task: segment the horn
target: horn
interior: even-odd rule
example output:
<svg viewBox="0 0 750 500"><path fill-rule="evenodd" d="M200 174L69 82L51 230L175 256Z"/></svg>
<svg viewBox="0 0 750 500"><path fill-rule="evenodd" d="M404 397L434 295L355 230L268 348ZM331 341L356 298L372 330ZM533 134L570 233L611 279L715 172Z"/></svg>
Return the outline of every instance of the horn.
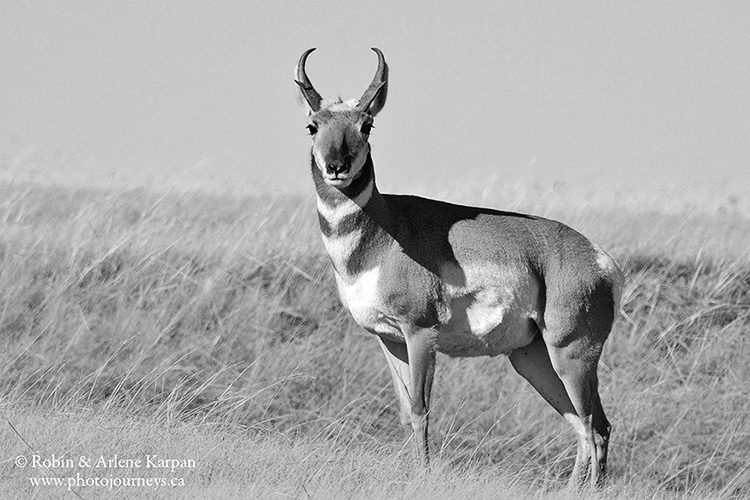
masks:
<svg viewBox="0 0 750 500"><path fill-rule="evenodd" d="M298 85L303 96L309 105L313 112L319 111L322 99L319 93L315 89L307 76L305 69L305 65L308 55L317 49L311 48L302 53L298 62L296 70L296 78L295 83Z"/></svg>
<svg viewBox="0 0 750 500"><path fill-rule="evenodd" d="M377 95L379 91L386 92L388 77L388 67L385 61L384 55L380 49L373 47L372 50L378 55L378 67L375 75L372 81L360 99L357 108L364 111L368 109Z"/></svg>

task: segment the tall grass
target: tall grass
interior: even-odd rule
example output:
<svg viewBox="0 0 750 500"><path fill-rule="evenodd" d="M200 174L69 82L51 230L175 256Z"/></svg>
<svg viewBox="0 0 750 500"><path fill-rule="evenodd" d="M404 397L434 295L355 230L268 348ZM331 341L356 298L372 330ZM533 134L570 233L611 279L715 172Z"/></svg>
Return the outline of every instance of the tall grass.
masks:
<svg viewBox="0 0 750 500"><path fill-rule="evenodd" d="M195 194L159 195L143 191L104 191L5 183L0 190L0 405L11 420L30 415L90 414L168 429L187 425L204 440L251 439L270 455L269 443L296 443L324 454L312 484L317 492L343 491L325 466L325 455L339 468L343 460L361 460L363 468L379 463L407 490L417 484L403 440L388 374L375 339L359 330L338 302L327 258L319 242L311 197L226 197ZM572 206L552 211L534 205L520 207L565 220L614 254L625 270L627 282L621 315L607 344L600 370L603 403L612 423L611 476L624 492L643 487L657 496L671 493L731 497L750 496L750 336L750 266L747 246L750 222L738 214L688 215L640 214ZM568 475L575 453L573 436L565 424L501 358L457 359L439 357L432 416L432 443L440 473L429 476L433 488L440 477L486 479L488 469L541 488L559 485ZM268 467L256 479L259 484L276 484ZM365 490L346 490L353 495L378 496Z"/></svg>

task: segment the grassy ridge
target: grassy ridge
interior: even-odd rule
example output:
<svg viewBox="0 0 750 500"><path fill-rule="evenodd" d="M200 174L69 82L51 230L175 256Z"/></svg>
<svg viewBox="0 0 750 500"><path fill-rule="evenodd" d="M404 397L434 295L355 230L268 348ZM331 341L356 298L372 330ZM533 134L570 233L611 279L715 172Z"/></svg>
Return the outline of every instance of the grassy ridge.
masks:
<svg viewBox="0 0 750 500"><path fill-rule="evenodd" d="M88 415L162 429L163 434L179 424L209 443L239 440L257 448L241 462L263 494L300 489L273 475L291 457L277 451L284 441L303 455L318 450L314 469L295 469L313 490L375 496L386 477L375 472L345 490L334 472L347 464L390 471L387 483L396 491L439 486L440 473L417 479L407 459L386 367L373 337L361 332L341 308L317 232L311 198L227 198L188 194L161 196L140 191L116 192L6 184L0 190L0 403L9 419L28 423L22 434L58 414ZM627 275L623 312L605 349L601 371L602 398L614 427L610 464L617 497L645 488L648 492L721 496L750 495L747 451L750 447L750 271L745 244L750 238L750 222L738 216L632 214L572 207L550 215L572 224L615 255ZM573 436L562 420L514 372L505 358L462 360L439 357L435 388L432 444L441 474L487 485L486 495L492 497L491 470L505 478L521 478L535 488L556 486L569 472L575 453ZM196 470L193 485L240 496L234 465L222 453L207 459L213 471ZM136 446L136 431L91 447ZM16 482L25 475L4 462L4 475ZM18 443L18 437L5 430L5 443Z"/></svg>

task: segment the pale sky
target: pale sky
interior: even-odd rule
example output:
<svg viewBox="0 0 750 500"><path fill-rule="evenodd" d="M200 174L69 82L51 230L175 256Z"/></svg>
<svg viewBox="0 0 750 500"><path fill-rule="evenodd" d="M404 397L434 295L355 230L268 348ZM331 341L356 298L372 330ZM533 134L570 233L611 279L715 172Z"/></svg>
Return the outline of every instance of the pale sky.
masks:
<svg viewBox="0 0 750 500"><path fill-rule="evenodd" d="M0 156L6 169L42 169L63 177L82 170L92 175L160 179L167 176L191 182L257 186L260 190L311 190L305 117L295 101L292 70L302 50L318 47L308 62L308 74L323 97L359 97L374 74L377 59L369 47L381 47L391 68L388 102L376 120L371 142L379 183L383 191L436 190L523 178L607 185L663 183L696 187L718 183L740 191L750 186L750 3L746 2L406 2L202 2L4 1L0 4Z"/></svg>

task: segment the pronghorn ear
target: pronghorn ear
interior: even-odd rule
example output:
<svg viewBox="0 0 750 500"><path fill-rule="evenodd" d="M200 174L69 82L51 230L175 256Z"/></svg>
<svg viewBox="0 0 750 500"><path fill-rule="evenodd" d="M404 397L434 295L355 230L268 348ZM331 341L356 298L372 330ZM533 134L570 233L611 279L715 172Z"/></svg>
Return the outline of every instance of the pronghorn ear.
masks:
<svg viewBox="0 0 750 500"><path fill-rule="evenodd" d="M388 82L386 81L380 88L372 102L368 108L369 114L374 117L381 111L385 104L387 96ZM387 66L386 68L386 79L387 77Z"/></svg>

